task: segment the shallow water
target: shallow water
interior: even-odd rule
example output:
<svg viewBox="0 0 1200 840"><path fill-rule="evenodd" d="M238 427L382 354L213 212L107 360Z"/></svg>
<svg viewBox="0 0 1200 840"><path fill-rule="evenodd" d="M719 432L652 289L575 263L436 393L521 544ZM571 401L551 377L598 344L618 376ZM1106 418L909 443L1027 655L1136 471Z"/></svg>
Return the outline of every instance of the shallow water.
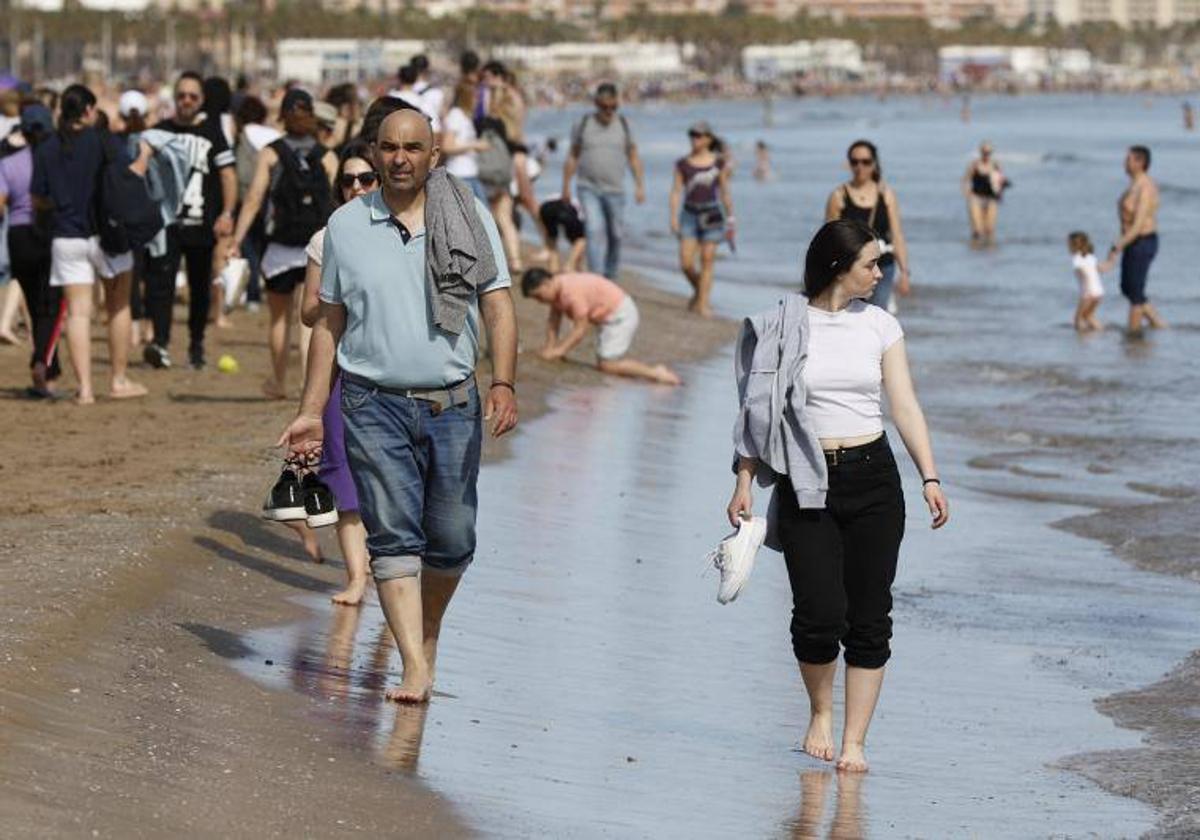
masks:
<svg viewBox="0 0 1200 840"><path fill-rule="evenodd" d="M419 775L487 835L897 837L1131 836L1151 828L1155 812L1053 766L1065 754L1136 746L1141 739L1094 711L1094 698L1153 681L1191 650L1200 629L1194 584L1134 570L1099 543L1051 527L1051 523L1090 510L1084 503L1148 502L1171 485L1194 484L1194 367L1200 309L1190 274L1198 193L1175 103L1111 97L981 99L971 127L959 124L956 105L914 100L777 103L777 128L763 132L754 103L711 106L705 114L733 138L747 172L749 143L763 134L776 150L776 168L803 176L766 185L737 181L742 251L719 266L717 305L731 315L767 306L787 283L850 138L874 136L906 212L919 291L901 313L954 511L952 526L934 535L926 528L915 473L903 459L910 523L896 586L896 649L871 735L871 774L843 780L797 751L807 712L788 641L790 595L781 559L764 551L748 590L730 607L715 604L716 577L703 575L702 556L723 533L722 512L729 491L728 432L734 406L727 357L686 369L688 387L675 391L623 384L557 393L550 414L525 426L508 461L485 468L481 482L480 555L446 622L437 695L428 710L397 709L379 702L380 687L399 675L376 608L334 611L313 595L311 621L249 633L241 669L258 681L303 693L313 710L380 763ZM1063 242L1068 228L1085 227L1102 243L1111 235L1124 144L1149 141L1164 190L1163 247L1150 288L1176 329L1135 343L1108 333L1079 340L1068 326L1075 288ZM992 139L1017 186L1004 206L1000 247L986 254L969 250L957 181L971 148L983 135ZM662 109L655 122L633 111L655 194L662 195L670 161L698 108ZM674 285L664 202L631 211L631 258ZM1102 315L1112 323L1124 316L1112 281ZM535 128L565 125L567 114L538 114Z"/></svg>

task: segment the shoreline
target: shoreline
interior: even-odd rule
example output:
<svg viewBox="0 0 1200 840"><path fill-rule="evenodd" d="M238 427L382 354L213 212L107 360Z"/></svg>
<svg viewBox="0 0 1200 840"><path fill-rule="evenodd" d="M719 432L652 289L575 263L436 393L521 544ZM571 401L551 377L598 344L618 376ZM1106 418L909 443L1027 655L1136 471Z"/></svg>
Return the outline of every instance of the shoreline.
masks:
<svg viewBox="0 0 1200 840"><path fill-rule="evenodd" d="M255 836L282 834L298 824L330 831L351 826L392 836L469 836L472 832L453 806L413 777L411 767L373 764L336 727L316 725L293 694L264 690L225 662L242 654L240 636L248 629L293 621L308 611L289 597L299 592L326 599L344 579L340 560L313 564L292 534L259 519L257 508L275 473L269 445L294 411L295 401L270 402L258 396L258 384L266 373L265 314L237 313L232 330L209 329L209 358L228 352L239 357L240 375L131 367L131 376L151 387L151 397L131 404L103 399L87 409L22 401L25 348L6 348L0 407L8 429L21 430L21 447L10 434L0 461L15 514L0 522L0 563L10 584L0 594L0 611L8 638L0 697L0 739L8 759L0 773L0 812L14 837L90 829L102 837L198 831ZM733 339L733 325L726 321L704 322L683 311L683 300L626 276L622 283L638 300L643 322L634 353L675 364L706 358ZM545 310L516 294L523 346L519 382L523 420L548 411L547 397L558 385L599 386L606 378L587 363L593 342L586 342L565 365L545 363L529 352L541 336ZM96 378L107 376L103 328L93 329ZM508 456L504 441L485 445L484 467ZM327 533L321 539L325 557L337 557L336 541ZM100 427L115 431L99 446L94 439Z"/></svg>

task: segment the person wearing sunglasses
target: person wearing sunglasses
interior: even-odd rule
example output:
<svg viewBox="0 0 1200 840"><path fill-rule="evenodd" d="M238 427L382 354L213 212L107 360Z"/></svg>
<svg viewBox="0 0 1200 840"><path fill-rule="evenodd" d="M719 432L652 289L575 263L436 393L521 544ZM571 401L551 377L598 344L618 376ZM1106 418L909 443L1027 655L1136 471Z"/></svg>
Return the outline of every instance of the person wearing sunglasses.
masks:
<svg viewBox="0 0 1200 840"><path fill-rule="evenodd" d="M156 127L170 132L193 136L192 166L186 181L175 223L168 228L167 253L162 257L148 260L145 273L146 291L146 310L155 326L154 341L143 351L146 362L156 368L169 367L170 313L173 306L176 276L182 260L186 265L189 290L189 363L195 370L205 367L204 338L210 310L217 241L231 234L238 193L235 159L219 120L206 118L203 80L197 72L185 71L177 80L174 92L175 113L173 118L159 122Z"/></svg>
<svg viewBox="0 0 1200 840"><path fill-rule="evenodd" d="M346 588L331 597L335 605L356 606L362 602L368 580L369 557L366 542L367 535L359 511L358 499L345 452L344 424L341 412L341 376L335 373L329 400L322 414L323 434L319 477L333 492L339 516L335 526L348 577ZM338 206L353 201L378 189L381 180L370 159L370 145L360 140L348 143L341 155L336 177L335 201ZM326 226L312 236L306 248L307 264L300 306L300 321L310 331L317 319L320 307L319 295ZM297 528L310 555L319 556L315 532L300 521Z"/></svg>
<svg viewBox="0 0 1200 840"><path fill-rule="evenodd" d="M680 265L693 292L688 309L706 318L712 315L710 302L716 251L719 244L731 231L734 224L732 198L729 184L731 169L716 148L717 142L709 123L700 120L687 131L691 146L690 154L677 160L669 201L671 231L680 241L679 251Z"/></svg>
<svg viewBox="0 0 1200 840"><path fill-rule="evenodd" d="M338 168L337 155L317 141L318 124L313 97L306 91L295 87L284 95L279 113L286 134L261 150L257 158L255 173L240 211L230 250L231 256L236 254L264 204L269 199L266 221L267 245L262 258L261 269L269 310L269 345L273 374L262 385L263 394L270 399L287 399L286 376L296 289L304 284L308 260L305 247L326 222L333 206L332 187ZM302 368L306 361L307 331L305 327L301 332L300 353Z"/></svg>
<svg viewBox="0 0 1200 840"><path fill-rule="evenodd" d="M882 276L869 302L887 309L894 314L897 308L895 293L905 297L911 291L907 243L903 231L896 193L883 181L878 152L874 144L866 140L857 140L848 148L847 158L851 174L850 179L830 193L826 207L826 221L845 219L861 222L876 232L879 240L881 255L878 263Z"/></svg>
<svg viewBox="0 0 1200 840"><path fill-rule="evenodd" d="M619 102L617 87L611 83L603 83L597 87L594 112L584 116L572 131L570 149L564 165L562 201L571 204L571 181L576 178L580 203L584 210L588 269L615 281L618 276L625 198L625 170L627 165L635 178L635 199L639 205L645 201L644 170L628 121L618 113Z"/></svg>

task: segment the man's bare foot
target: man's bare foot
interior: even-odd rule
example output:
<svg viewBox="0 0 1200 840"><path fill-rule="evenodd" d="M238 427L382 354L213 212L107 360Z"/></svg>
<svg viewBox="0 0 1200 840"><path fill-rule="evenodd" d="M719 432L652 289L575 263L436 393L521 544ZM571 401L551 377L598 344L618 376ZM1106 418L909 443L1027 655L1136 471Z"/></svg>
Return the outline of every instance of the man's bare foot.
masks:
<svg viewBox="0 0 1200 840"><path fill-rule="evenodd" d="M308 527L304 521L296 521L284 522L288 527L297 532L301 539L304 550L311 560L317 563L323 563L324 559L321 553L318 539L315 530Z"/></svg>
<svg viewBox="0 0 1200 840"><path fill-rule="evenodd" d="M366 578L352 580L344 590L332 596L332 602L339 605L354 606L361 604L364 596L367 583Z"/></svg>
<svg viewBox="0 0 1200 840"><path fill-rule="evenodd" d="M813 712L803 746L804 752L815 758L825 761L833 761L834 753L834 744L832 731L833 725L832 711L826 712Z"/></svg>
<svg viewBox="0 0 1200 840"><path fill-rule="evenodd" d="M273 379L266 379L262 385L262 394L269 399L278 400L284 400L288 399L287 393L285 388Z"/></svg>
<svg viewBox="0 0 1200 840"><path fill-rule="evenodd" d="M129 399L142 397L148 395L148 389L144 386L129 379L113 380L110 389L110 397L113 399Z"/></svg>
<svg viewBox="0 0 1200 840"><path fill-rule="evenodd" d="M653 371L655 375L655 381L663 384L675 386L681 385L683 381L676 373L664 364L658 364L653 367Z"/></svg>
<svg viewBox="0 0 1200 840"><path fill-rule="evenodd" d="M89 391L85 392L80 390L74 400L76 405L90 405L95 403L95 398L93 393Z"/></svg>
<svg viewBox="0 0 1200 840"><path fill-rule="evenodd" d="M406 669L404 676L399 686L389 689L385 693L386 699L393 702L408 704L423 704L428 702L432 693L432 682L427 670Z"/></svg>
<svg viewBox="0 0 1200 840"><path fill-rule="evenodd" d="M869 769L862 744L848 743L843 743L841 755L838 759L836 766L839 771L854 773L865 773Z"/></svg>
<svg viewBox="0 0 1200 840"><path fill-rule="evenodd" d="M711 306L706 303L697 303L693 310L696 314L705 319L711 319L713 316L713 312Z"/></svg>

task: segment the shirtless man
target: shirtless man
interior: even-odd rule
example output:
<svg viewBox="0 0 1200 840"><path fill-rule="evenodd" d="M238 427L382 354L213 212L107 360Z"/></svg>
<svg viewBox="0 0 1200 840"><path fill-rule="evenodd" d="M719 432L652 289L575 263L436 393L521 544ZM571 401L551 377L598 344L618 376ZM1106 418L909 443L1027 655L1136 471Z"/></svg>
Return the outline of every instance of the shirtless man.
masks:
<svg viewBox="0 0 1200 840"><path fill-rule="evenodd" d="M1168 326L1145 296L1145 288L1151 263L1157 254L1158 242L1156 217L1160 201L1159 189L1148 173L1151 160L1150 150L1144 146L1131 146L1125 158L1125 169L1130 178L1130 185L1120 198L1118 208L1122 235L1112 246L1109 256L1121 255L1121 293L1131 302L1128 324L1130 334L1140 334L1145 322L1155 329Z"/></svg>

